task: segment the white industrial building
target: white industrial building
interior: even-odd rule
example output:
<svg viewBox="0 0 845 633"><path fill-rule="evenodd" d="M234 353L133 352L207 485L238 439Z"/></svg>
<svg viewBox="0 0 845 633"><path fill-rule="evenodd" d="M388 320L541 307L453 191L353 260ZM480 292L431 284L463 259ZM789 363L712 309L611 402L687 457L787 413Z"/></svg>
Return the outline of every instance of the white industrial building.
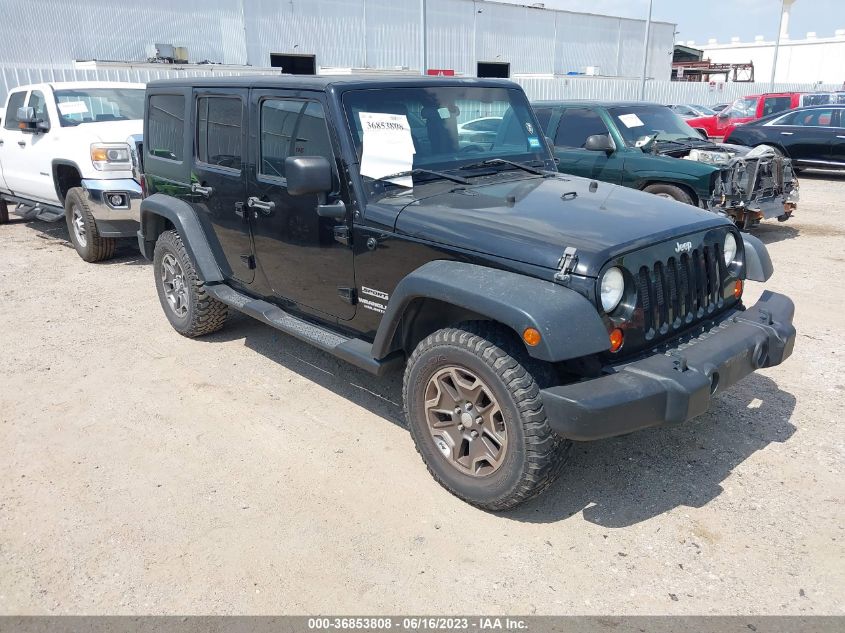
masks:
<svg viewBox="0 0 845 633"><path fill-rule="evenodd" d="M634 78L641 74L646 21L479 0L259 0L146 0L132 4L123 0L85 0L35 3L0 0L0 64L71 69L75 60L143 61L154 56L156 42L187 48L189 61L282 68L286 72L324 72L327 68L399 70L440 69L468 76L547 76L581 74ZM675 24L651 22L647 75L658 80L669 80ZM424 4L426 61L422 62L423 43L420 38Z"/></svg>
<svg viewBox="0 0 845 633"><path fill-rule="evenodd" d="M780 44L775 81L779 83L818 83L842 85L845 80L845 28L837 31L830 37L819 37L814 33L810 33L803 39L795 40L787 38L782 40ZM757 81L766 80L771 76L775 45L775 41L766 41L759 36L754 42L744 43L736 39L729 43L721 44L712 40L705 46L700 46L704 53L704 58L709 59L716 63L740 63L753 62Z"/></svg>

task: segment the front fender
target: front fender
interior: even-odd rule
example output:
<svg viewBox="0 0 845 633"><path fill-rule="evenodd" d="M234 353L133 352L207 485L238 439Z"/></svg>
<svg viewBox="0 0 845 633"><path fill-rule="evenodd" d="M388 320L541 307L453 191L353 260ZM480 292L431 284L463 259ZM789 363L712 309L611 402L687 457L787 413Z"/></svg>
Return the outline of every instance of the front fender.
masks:
<svg viewBox="0 0 845 633"><path fill-rule="evenodd" d="M581 357L605 351L609 348L608 333L595 307L591 302L573 290L551 282L511 272L456 261L439 260L427 263L405 277L393 291L375 338L372 350L374 358L383 358L392 351L390 347L406 309L416 299L433 299L474 312L509 327L520 337L527 327L536 328L542 335L542 341L535 347L526 346L528 353L537 359L553 362Z"/></svg>
<svg viewBox="0 0 845 633"><path fill-rule="evenodd" d="M767 281L773 274L773 265L767 249L764 243L757 237L745 233L742 235L744 245L746 273L746 278L752 281L763 282Z"/></svg>
<svg viewBox="0 0 845 633"><path fill-rule="evenodd" d="M195 265L200 278L205 282L220 282L224 279L202 227L192 207L184 201L164 194L154 194L140 202L140 228L138 232L139 249L147 259L152 259L155 243L164 228L163 220L168 220L179 234L188 253Z"/></svg>

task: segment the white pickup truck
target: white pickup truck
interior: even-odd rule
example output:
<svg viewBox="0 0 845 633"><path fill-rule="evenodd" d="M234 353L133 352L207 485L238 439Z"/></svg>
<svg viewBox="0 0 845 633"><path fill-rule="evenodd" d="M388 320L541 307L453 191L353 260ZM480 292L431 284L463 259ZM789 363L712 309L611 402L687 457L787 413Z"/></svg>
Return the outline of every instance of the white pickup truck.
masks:
<svg viewBox="0 0 845 633"><path fill-rule="evenodd" d="M114 256L117 238L135 236L138 228L138 213L142 191L133 166L142 135L145 86L141 84L107 82L40 83L18 87L9 92L0 129L0 224L8 221L10 204L24 218L55 221L66 218L72 243L84 261L93 262Z"/></svg>

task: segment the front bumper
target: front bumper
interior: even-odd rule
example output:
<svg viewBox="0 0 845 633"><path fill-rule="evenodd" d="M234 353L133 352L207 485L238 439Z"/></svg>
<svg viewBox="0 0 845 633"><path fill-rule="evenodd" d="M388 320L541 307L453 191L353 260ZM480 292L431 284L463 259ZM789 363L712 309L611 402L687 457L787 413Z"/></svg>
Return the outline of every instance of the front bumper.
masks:
<svg viewBox="0 0 845 633"><path fill-rule="evenodd" d="M82 187L86 192L88 197L87 202L96 222L98 231L102 237L135 237L139 226L140 210L140 204L142 197L142 190L140 184L133 179L116 179L112 180L84 179L80 182ZM113 205L110 198L115 195L120 196L124 204Z"/></svg>
<svg viewBox="0 0 845 633"><path fill-rule="evenodd" d="M631 363L615 366L612 374L568 385L548 388L541 391L550 426L561 436L575 440L592 440L624 434L650 427L684 422L707 411L715 394L737 382L757 369L778 365L792 354L796 333L793 325L794 305L788 297L766 291L755 306L743 312L736 312L704 334L680 346Z"/></svg>

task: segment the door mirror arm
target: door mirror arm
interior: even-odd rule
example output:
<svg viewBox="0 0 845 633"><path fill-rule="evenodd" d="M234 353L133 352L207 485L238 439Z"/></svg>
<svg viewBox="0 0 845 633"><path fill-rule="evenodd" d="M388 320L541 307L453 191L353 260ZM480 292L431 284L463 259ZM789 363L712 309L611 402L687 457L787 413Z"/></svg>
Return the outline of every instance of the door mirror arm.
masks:
<svg viewBox="0 0 845 633"><path fill-rule="evenodd" d="M324 200L317 204L317 215L322 218L329 218L339 220L345 219L347 213L347 209L345 204L342 200L338 200L331 204L326 204Z"/></svg>

